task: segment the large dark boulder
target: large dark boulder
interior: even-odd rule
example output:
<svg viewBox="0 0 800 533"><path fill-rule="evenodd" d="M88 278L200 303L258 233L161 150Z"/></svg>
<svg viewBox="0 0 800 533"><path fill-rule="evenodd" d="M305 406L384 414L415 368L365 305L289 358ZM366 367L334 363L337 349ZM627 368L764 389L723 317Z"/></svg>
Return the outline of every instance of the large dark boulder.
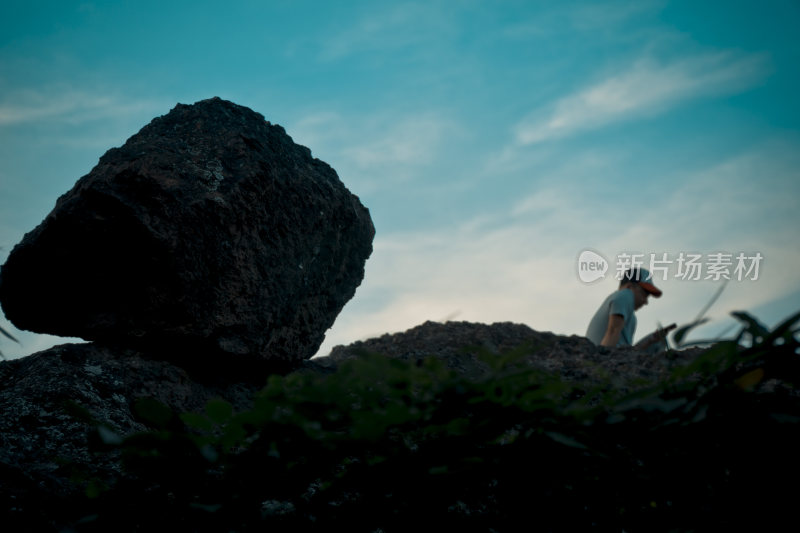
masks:
<svg viewBox="0 0 800 533"><path fill-rule="evenodd" d="M59 199L54 210L14 248L0 274L0 302L7 318L20 329L93 340L110 340L132 346L159 346L163 353L197 357L220 351L277 365L294 363L314 355L342 307L354 294L364 275L364 263L371 252L374 229L368 210L344 186L332 168L292 141L282 128L252 110L215 97L192 105L177 105L169 114L155 119L121 147L107 151L95 168Z"/></svg>

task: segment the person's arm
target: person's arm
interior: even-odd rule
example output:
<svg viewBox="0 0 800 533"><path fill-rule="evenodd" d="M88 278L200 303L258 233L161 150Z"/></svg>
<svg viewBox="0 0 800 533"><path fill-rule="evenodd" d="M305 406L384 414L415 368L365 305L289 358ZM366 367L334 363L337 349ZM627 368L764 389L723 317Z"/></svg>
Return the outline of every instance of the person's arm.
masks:
<svg viewBox="0 0 800 533"><path fill-rule="evenodd" d="M610 347L616 346L619 341L622 330L624 326L624 316L617 314L609 314L609 320L606 332L600 344L601 346Z"/></svg>

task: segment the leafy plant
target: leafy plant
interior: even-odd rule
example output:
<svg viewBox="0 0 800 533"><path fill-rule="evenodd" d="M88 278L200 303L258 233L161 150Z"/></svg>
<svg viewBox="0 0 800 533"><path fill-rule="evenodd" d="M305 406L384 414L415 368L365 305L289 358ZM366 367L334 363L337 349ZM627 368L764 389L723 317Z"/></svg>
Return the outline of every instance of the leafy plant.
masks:
<svg viewBox="0 0 800 533"><path fill-rule="evenodd" d="M741 509L758 509L751 517L762 529L784 509L793 509L793 498L770 479L778 474L792 480L800 471L796 457L800 401L795 388L800 377L798 332L799 312L769 332L747 313L735 313L743 328L733 340L718 342L684 366L677 366L668 380L622 395L612 382L592 390L530 367L522 358L538 348L527 346L501 356L482 354L492 373L468 380L432 357L403 361L366 353L326 375L307 371L270 378L249 409L238 413L224 400L212 400L203 413L176 413L152 400L139 401L134 410L153 430L125 437L99 436L110 449L121 452L129 475L88 503L81 528L143 529L156 525L190 531L259 531L266 528L324 530L341 525L357 531L403 531L420 527L448 526L469 530L514 530L523 519L534 529L667 530L690 531L743 524Z"/></svg>
<svg viewBox="0 0 800 533"><path fill-rule="evenodd" d="M672 335L673 343L680 348L684 348L690 346L683 341L691 330L703 324L707 323L710 319L705 316L708 311L718 299L728 284L726 279L719 287L709 300L699 312L693 321L676 329ZM709 341L702 341L691 344L696 345L707 344Z"/></svg>

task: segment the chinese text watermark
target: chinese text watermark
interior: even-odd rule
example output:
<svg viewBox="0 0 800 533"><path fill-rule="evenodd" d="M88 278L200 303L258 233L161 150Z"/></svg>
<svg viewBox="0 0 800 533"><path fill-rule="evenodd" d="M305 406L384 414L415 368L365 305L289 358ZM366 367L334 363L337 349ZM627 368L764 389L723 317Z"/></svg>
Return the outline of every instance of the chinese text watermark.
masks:
<svg viewBox="0 0 800 533"><path fill-rule="evenodd" d="M632 268L644 268L649 270L654 281L660 279L665 281L669 278L690 281L706 280L717 281L721 280L752 281L758 280L763 256L760 252L738 252L730 253L726 252L702 253L688 252L666 253L623 253L617 253L614 270L616 279L621 280L625 272ZM579 279L586 283L591 283L605 277L610 268L608 260L596 251L587 249L580 253L577 264Z"/></svg>

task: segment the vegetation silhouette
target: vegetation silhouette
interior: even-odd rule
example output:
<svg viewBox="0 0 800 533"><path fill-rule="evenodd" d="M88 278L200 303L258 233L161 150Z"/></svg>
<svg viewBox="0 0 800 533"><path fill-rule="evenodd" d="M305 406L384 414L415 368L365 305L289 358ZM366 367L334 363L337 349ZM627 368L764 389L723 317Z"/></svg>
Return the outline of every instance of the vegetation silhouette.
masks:
<svg viewBox="0 0 800 533"><path fill-rule="evenodd" d="M191 531L324 530L340 524L354 531L398 531L443 525L468 530L516 531L521 520L538 530L582 529L640 531L700 531L750 522L763 528L793 509L795 494L784 489L777 479L796 480L800 399L794 390L800 376L798 331L799 312L769 331L748 313L735 312L742 329L731 339L717 341L686 365L675 365L668 380L640 385L632 392L623 392L611 382L588 389L585 384L568 382L522 363L522 357L541 347L524 346L501 356L484 352L482 359L493 368L490 376L466 379L433 357L404 361L367 353L329 373L302 371L284 376L271 376L249 410L237 412L224 400L209 401L204 413L175 413L155 400L140 400L134 410L151 431L122 437L99 423L93 433L96 453L120 453L127 474L119 479L88 480L85 499L74 506L74 528L79 531L136 531L155 526Z"/></svg>

